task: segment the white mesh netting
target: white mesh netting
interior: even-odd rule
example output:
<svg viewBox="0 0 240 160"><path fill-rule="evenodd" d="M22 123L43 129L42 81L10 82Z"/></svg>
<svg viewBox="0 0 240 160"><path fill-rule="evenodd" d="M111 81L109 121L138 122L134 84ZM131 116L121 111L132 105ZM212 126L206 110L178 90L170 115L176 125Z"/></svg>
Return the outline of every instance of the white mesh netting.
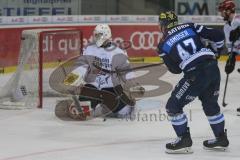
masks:
<svg viewBox="0 0 240 160"><path fill-rule="evenodd" d="M6 78L5 83L0 89L0 109L20 109L42 107L41 105L43 96L53 97L56 96L63 96L51 89L48 82L49 77L54 68L45 69L45 67L40 68L46 64L56 64L54 65L50 65L55 67L61 62L66 60L73 56L79 55L81 52L81 33L79 30L63 29L36 29L32 30L26 30L22 31L21 44L16 72L12 74L12 76L9 75L5 76L11 78ZM40 58L43 58L41 63ZM42 72L39 71L42 69Z"/></svg>

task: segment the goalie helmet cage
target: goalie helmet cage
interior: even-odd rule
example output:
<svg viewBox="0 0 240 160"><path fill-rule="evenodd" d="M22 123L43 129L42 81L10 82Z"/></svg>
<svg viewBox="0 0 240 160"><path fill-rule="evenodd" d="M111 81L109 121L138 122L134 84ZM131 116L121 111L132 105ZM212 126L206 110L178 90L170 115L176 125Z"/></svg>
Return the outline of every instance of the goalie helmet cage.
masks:
<svg viewBox="0 0 240 160"><path fill-rule="evenodd" d="M81 29L55 28L49 29L37 29L23 30L21 38L21 42L20 53L18 58L18 62L16 71L7 82L1 89L0 94L0 108L8 109L12 109L35 108L33 107L42 108L43 106L43 96L51 97L61 95L51 89L48 83L48 79L51 73L54 68L50 69L44 69L45 67L52 66L56 67L59 63L82 53L83 39L83 35Z"/></svg>

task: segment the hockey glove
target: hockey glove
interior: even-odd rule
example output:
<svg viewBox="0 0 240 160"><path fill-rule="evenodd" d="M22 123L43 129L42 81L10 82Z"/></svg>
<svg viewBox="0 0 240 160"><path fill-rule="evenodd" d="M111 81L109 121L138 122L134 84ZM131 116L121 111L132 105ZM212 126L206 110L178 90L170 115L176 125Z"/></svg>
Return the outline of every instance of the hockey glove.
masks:
<svg viewBox="0 0 240 160"><path fill-rule="evenodd" d="M234 51L231 55L230 53L229 56L225 66L225 70L226 74L228 74L232 73L235 67L236 58L236 54Z"/></svg>
<svg viewBox="0 0 240 160"><path fill-rule="evenodd" d="M215 54L216 59L219 59L222 54L225 53L226 53L224 47L220 47L222 48L217 48L217 52Z"/></svg>
<svg viewBox="0 0 240 160"><path fill-rule="evenodd" d="M81 67L79 67L75 69L70 73L68 74L64 80L64 85L73 86L78 86L76 87L86 84L85 79L84 81L87 70L85 67L79 66Z"/></svg>
<svg viewBox="0 0 240 160"><path fill-rule="evenodd" d="M230 34L229 40L232 42L234 42L240 38L240 27L235 28L237 29L231 31Z"/></svg>
<svg viewBox="0 0 240 160"><path fill-rule="evenodd" d="M207 48L211 49L214 53L217 60L219 58L220 56L220 55L224 53L224 47L218 48L214 47L214 45L209 44L208 43Z"/></svg>

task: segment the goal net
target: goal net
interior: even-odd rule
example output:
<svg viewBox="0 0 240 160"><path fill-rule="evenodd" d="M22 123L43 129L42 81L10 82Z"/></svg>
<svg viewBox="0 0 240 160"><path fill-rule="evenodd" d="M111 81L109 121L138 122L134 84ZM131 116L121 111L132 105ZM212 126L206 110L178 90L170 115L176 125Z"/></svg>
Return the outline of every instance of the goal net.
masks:
<svg viewBox="0 0 240 160"><path fill-rule="evenodd" d="M35 107L42 108L43 102L43 97L46 96L50 97L57 96L63 96L50 88L48 80L51 73L60 63L70 58L81 54L82 50L82 32L78 29L58 29L41 29L23 30L21 38L21 43L16 72L11 75L9 79L7 79L5 84L0 89L0 108L9 109L14 109L33 108Z"/></svg>

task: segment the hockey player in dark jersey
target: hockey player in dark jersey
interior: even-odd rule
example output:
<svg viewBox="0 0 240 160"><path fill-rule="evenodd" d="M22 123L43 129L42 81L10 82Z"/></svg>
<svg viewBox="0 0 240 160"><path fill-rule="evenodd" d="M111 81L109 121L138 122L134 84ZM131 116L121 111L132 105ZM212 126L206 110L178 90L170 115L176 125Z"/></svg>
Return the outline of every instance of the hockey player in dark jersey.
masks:
<svg viewBox="0 0 240 160"><path fill-rule="evenodd" d="M176 86L167 102L166 107L167 112L171 119L172 125L177 135L177 140L171 143L166 144L166 153L192 153L191 147L192 145L192 141L189 130L187 117L183 111L183 107L198 97L202 103L203 111L207 117L216 139L206 140L203 143L204 148L211 149L225 149L228 147L229 143L224 125L225 123L224 116L221 112L218 102L220 79L220 74L216 58L216 53L220 53L223 48L224 42L224 34L220 31L208 28L204 26L191 23L178 24L178 18L172 11L159 13L159 30L164 34L158 46L158 51L160 56L163 60L169 71L175 74L179 74L183 72L183 77ZM202 42L201 39L206 39L212 42L214 49L207 48Z"/></svg>

